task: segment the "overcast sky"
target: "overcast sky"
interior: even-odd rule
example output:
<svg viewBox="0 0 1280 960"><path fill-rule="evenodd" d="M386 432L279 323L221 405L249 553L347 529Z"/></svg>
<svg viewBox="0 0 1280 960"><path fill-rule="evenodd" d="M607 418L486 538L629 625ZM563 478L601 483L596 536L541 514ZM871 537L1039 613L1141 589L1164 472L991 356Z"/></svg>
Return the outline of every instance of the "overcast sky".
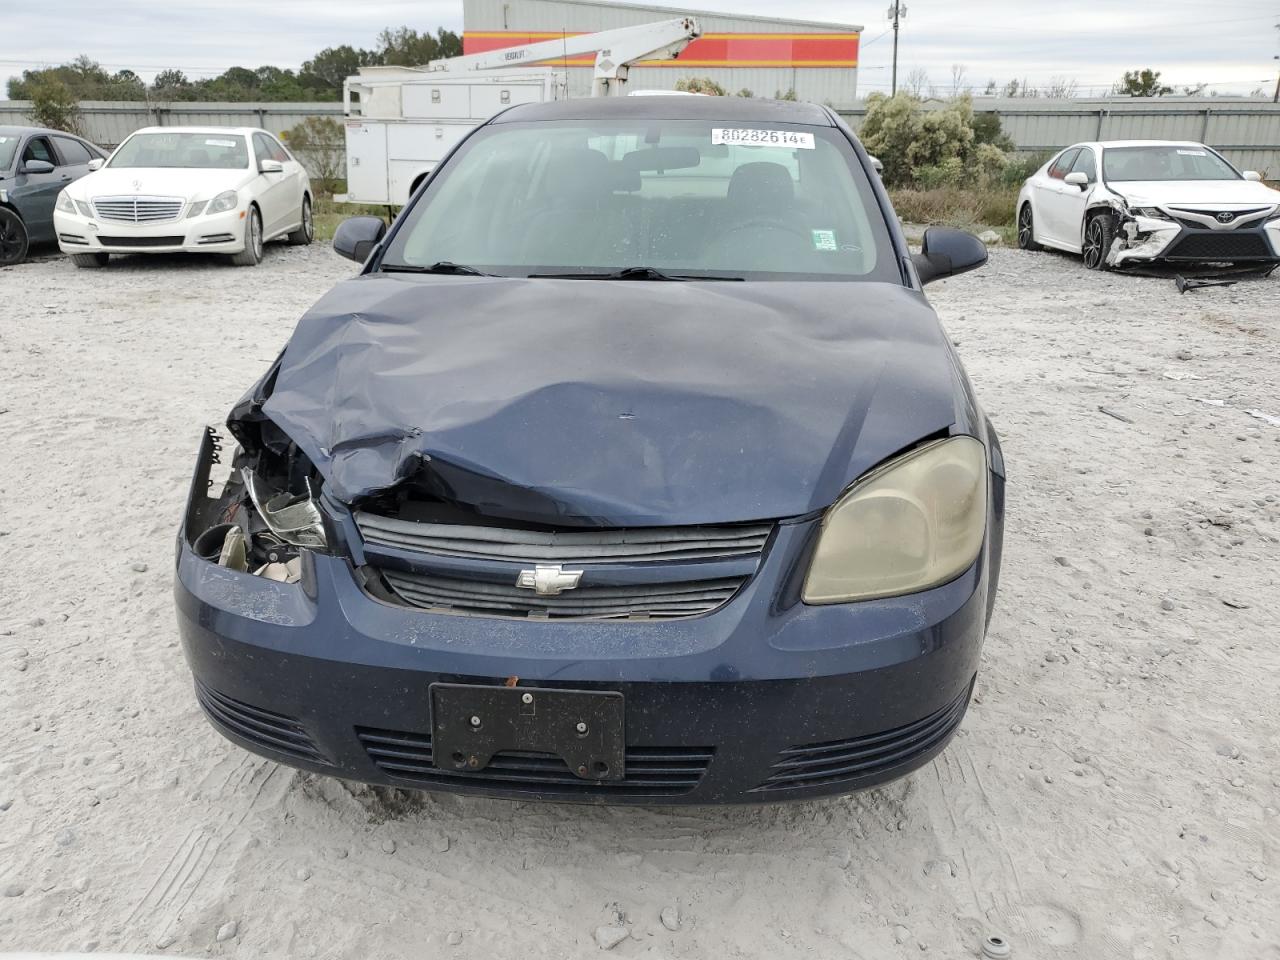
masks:
<svg viewBox="0 0 1280 960"><path fill-rule="evenodd" d="M1172 85L1207 83L1222 93L1247 93L1260 85L1272 93L1280 66L1279 0L1138 0L1119 5L1111 0L968 0L909 0L900 43L899 77L921 68L942 92L950 91L953 63L966 66L968 81L980 90L991 77L1002 83L1017 76L1041 85L1055 78L1076 79L1082 92L1100 93L1126 69L1153 67ZM48 0L8 4L0 23L0 79L33 67L57 64L84 53L113 70L128 67L149 80L159 68L180 68L192 77L212 76L233 65L251 67L266 64L295 68L317 50L346 43L369 47L382 26L406 24L419 29L462 28L462 0L114 0ZM863 25L859 94L888 88L892 43L885 14L890 0L698 0L695 8Z"/></svg>

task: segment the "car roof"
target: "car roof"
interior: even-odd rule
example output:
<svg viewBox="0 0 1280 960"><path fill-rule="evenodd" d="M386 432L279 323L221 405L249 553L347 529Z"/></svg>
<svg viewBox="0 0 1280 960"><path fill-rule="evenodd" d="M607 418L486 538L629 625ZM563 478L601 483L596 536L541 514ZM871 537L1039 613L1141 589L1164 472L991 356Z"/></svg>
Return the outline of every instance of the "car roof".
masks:
<svg viewBox="0 0 1280 960"><path fill-rule="evenodd" d="M581 98L515 106L495 116L491 123L573 120L648 119L688 119L746 123L764 122L805 124L830 127L834 125L825 109L813 103L725 96L642 96Z"/></svg>
<svg viewBox="0 0 1280 960"><path fill-rule="evenodd" d="M271 133L263 128L248 127L212 126L153 126L140 128L132 133L179 133L248 135L256 133Z"/></svg>
<svg viewBox="0 0 1280 960"><path fill-rule="evenodd" d="M32 135L54 135L72 137L76 139L84 140L85 138L70 132L41 127L29 126L5 125L0 127L0 135L11 135L15 136Z"/></svg>
<svg viewBox="0 0 1280 960"><path fill-rule="evenodd" d="M1090 146L1104 149L1113 148L1142 147L1171 146L1190 146L1200 148L1206 147L1203 143L1185 140L1142 140L1134 139L1132 140L1092 141L1076 143L1072 147Z"/></svg>

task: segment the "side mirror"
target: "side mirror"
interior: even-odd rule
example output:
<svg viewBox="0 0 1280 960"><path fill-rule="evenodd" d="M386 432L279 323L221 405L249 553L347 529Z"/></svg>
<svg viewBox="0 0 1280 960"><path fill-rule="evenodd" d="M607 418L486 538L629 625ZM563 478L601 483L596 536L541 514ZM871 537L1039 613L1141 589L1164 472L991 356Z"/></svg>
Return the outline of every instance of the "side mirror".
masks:
<svg viewBox="0 0 1280 960"><path fill-rule="evenodd" d="M41 174L52 173L55 168L53 164L43 160L33 159L24 162L22 166L22 172L28 174Z"/></svg>
<svg viewBox="0 0 1280 960"><path fill-rule="evenodd" d="M333 249L341 256L362 264L367 260L370 254L386 234L387 225L381 218L372 216L355 216L347 219L340 223L333 237Z"/></svg>
<svg viewBox="0 0 1280 960"><path fill-rule="evenodd" d="M1262 176L1258 171L1247 170L1242 172L1245 180L1259 182L1263 180Z"/></svg>
<svg viewBox="0 0 1280 960"><path fill-rule="evenodd" d="M105 163L105 159L98 157L94 157L89 161L87 166L90 171L96 171L102 168Z"/></svg>
<svg viewBox="0 0 1280 960"><path fill-rule="evenodd" d="M1064 179L1065 183L1076 186L1082 189L1086 188L1089 183L1089 178L1084 172L1078 171L1074 171L1067 174Z"/></svg>
<svg viewBox="0 0 1280 960"><path fill-rule="evenodd" d="M985 264L988 258L987 248L978 238L969 233L957 229L942 227L931 227L924 234L921 253L912 255L912 261L915 266L922 285L975 269Z"/></svg>
<svg viewBox="0 0 1280 960"><path fill-rule="evenodd" d="M868 155L871 164L877 175L883 177L883 163L876 156Z"/></svg>
<svg viewBox="0 0 1280 960"><path fill-rule="evenodd" d="M279 161L271 159L266 159L259 161L258 166L260 173L266 174L271 173L282 173L284 169L283 164Z"/></svg>

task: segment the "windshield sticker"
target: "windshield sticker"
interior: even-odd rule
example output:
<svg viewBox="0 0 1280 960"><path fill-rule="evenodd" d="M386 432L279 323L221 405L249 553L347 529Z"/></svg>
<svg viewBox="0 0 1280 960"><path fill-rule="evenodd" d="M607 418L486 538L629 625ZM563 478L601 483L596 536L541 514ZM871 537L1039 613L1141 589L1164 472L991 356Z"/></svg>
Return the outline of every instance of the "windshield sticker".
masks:
<svg viewBox="0 0 1280 960"><path fill-rule="evenodd" d="M237 146L236 141L234 140L222 139L205 139L205 146L213 146L233 148Z"/></svg>
<svg viewBox="0 0 1280 960"><path fill-rule="evenodd" d="M1202 157L1207 155L1206 151L1201 150L1181 149L1177 149L1177 154L1187 156L1198 156Z"/></svg>
<svg viewBox="0 0 1280 960"><path fill-rule="evenodd" d="M777 146L815 150L815 139L812 133L783 130L771 130L740 128L712 128L711 133L711 141L713 145Z"/></svg>
<svg viewBox="0 0 1280 960"><path fill-rule="evenodd" d="M839 249L836 238L835 231L828 229L816 229L811 231L813 247L816 251L835 252Z"/></svg>

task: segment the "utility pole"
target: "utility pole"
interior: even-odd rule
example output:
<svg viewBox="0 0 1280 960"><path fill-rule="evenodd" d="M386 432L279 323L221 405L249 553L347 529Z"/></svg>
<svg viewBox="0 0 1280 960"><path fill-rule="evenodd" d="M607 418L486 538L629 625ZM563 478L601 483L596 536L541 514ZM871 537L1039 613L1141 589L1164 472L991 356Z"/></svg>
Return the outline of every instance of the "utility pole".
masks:
<svg viewBox="0 0 1280 960"><path fill-rule="evenodd" d="M896 86L898 55L899 28L900 20L905 18L907 11L906 6L898 0L894 0L888 11L888 18L893 21L893 52L891 86L891 96L896 95Z"/></svg>

